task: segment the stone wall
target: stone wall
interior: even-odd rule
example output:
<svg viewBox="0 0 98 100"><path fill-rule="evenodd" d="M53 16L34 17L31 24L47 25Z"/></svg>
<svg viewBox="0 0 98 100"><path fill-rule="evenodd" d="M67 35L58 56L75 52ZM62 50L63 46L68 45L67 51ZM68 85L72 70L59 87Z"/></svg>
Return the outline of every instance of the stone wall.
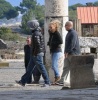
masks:
<svg viewBox="0 0 98 100"><path fill-rule="evenodd" d="M7 44L1 39L0 40L0 49L6 49L7 48Z"/></svg>
<svg viewBox="0 0 98 100"><path fill-rule="evenodd" d="M98 37L79 37L80 46L83 47L92 47L97 48L98 46Z"/></svg>
<svg viewBox="0 0 98 100"><path fill-rule="evenodd" d="M98 52L98 37L79 37L79 42L81 49L81 53L92 53L92 50L91 51L92 48L95 49L95 53L94 51L93 53L97 54Z"/></svg>
<svg viewBox="0 0 98 100"><path fill-rule="evenodd" d="M2 59L22 59L24 57L24 54L23 55L24 51L23 50L24 50L24 45L25 45L25 42L23 41L21 43L20 41L17 41L15 42L15 41L5 41L5 43L1 42L2 44L0 44L0 47L2 47L2 49L0 49L0 56ZM4 46L6 46L4 47ZM3 40L2 40L3 41ZM6 47L6 48L5 47Z"/></svg>

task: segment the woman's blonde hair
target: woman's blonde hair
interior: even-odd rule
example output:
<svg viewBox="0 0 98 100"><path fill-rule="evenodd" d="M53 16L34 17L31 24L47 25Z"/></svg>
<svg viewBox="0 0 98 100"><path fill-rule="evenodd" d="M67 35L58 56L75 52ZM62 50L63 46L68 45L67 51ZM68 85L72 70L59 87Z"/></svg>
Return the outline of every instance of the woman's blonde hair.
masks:
<svg viewBox="0 0 98 100"><path fill-rule="evenodd" d="M61 26L61 22L58 20L54 20L50 22L50 26L52 23L52 25L56 25L56 28L58 32Z"/></svg>

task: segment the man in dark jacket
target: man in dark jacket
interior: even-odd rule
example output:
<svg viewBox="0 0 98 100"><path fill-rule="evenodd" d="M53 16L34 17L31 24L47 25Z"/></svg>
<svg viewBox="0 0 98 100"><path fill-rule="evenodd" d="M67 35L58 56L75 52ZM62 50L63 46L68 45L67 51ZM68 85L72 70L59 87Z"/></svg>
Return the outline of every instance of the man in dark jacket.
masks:
<svg viewBox="0 0 98 100"><path fill-rule="evenodd" d="M24 58L25 68L27 72L27 68L30 60L31 54L31 37L29 35L26 40L27 43L24 47ZM33 72L33 76L34 80L32 83L32 73L31 75L27 81L28 84L39 84L39 82L41 74L39 70L38 71L37 67L35 67Z"/></svg>
<svg viewBox="0 0 98 100"><path fill-rule="evenodd" d="M31 48L31 37L29 35L26 40L27 43L24 47L24 59L25 69L27 72L27 67L30 60L30 56L31 52L30 54ZM28 84L32 83L32 75L31 75L27 82Z"/></svg>
<svg viewBox="0 0 98 100"><path fill-rule="evenodd" d="M80 48L79 43L78 36L77 32L73 29L73 23L70 21L68 21L67 23L66 21L65 28L68 32L66 36L65 43L65 51L64 52L65 58L63 72L61 78L58 84L61 85L61 84L65 86L66 84L66 82L65 82L67 78L70 68L70 62L71 58L70 60L71 56L75 55L79 55L80 53Z"/></svg>
<svg viewBox="0 0 98 100"><path fill-rule="evenodd" d="M48 74L45 67L43 63L43 58L45 49L44 44L43 35L42 37L41 31L40 33L38 26L39 28L39 24L37 20L33 20L31 21L30 21L27 23L30 28L32 31L32 36L31 49L31 53L32 57L31 55L30 60L27 68L27 72L22 76L20 81L16 81L16 83L21 84L19 85L25 86L25 84L26 84L28 79L34 70L35 67L39 68L38 69L41 73L44 79L45 85L44 83L43 87L50 86L50 82L49 79Z"/></svg>

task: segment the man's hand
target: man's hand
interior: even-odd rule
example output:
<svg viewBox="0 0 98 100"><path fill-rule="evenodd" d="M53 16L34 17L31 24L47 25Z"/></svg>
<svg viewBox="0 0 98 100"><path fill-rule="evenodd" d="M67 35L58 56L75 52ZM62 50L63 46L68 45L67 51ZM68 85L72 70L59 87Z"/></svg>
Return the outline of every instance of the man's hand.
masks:
<svg viewBox="0 0 98 100"><path fill-rule="evenodd" d="M69 57L68 56L68 53L65 53L65 58Z"/></svg>

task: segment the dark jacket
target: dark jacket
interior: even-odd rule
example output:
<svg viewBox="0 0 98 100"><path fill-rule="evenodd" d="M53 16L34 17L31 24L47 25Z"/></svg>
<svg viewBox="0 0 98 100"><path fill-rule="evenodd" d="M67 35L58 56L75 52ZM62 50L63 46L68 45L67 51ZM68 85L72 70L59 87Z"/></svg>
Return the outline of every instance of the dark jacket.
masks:
<svg viewBox="0 0 98 100"><path fill-rule="evenodd" d="M65 53L72 54L72 55L76 55L80 54L80 50L79 41L77 33L74 29L70 29L67 34L66 36L65 43Z"/></svg>
<svg viewBox="0 0 98 100"><path fill-rule="evenodd" d="M46 44L49 45L50 49L51 54L52 53L57 52L61 52L62 50L61 49L61 45L63 42L62 38L59 32L57 30L55 33L51 33L49 30L49 42Z"/></svg>
<svg viewBox="0 0 98 100"><path fill-rule="evenodd" d="M31 52L31 47L29 45L25 45L24 48L24 52L25 56L24 59L25 64L25 68L27 68L30 58L30 53L31 55L30 50Z"/></svg>
<svg viewBox="0 0 98 100"><path fill-rule="evenodd" d="M37 30L32 31L32 44L31 42L32 45L31 46L32 54L36 56L38 53L42 53L43 52L44 53L45 52L45 48L43 36L39 30L40 29L35 29Z"/></svg>

